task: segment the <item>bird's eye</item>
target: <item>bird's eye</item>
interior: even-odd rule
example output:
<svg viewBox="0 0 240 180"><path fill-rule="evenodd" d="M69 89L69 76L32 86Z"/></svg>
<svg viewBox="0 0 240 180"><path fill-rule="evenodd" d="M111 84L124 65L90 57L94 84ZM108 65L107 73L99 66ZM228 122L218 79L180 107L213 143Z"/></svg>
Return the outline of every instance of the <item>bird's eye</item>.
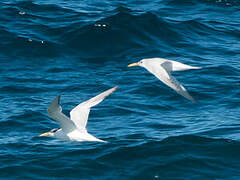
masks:
<svg viewBox="0 0 240 180"><path fill-rule="evenodd" d="M140 61L140 65L141 64L144 62Z"/></svg>
<svg viewBox="0 0 240 180"><path fill-rule="evenodd" d="M51 131L53 133L54 133L60 129L58 128L56 128Z"/></svg>

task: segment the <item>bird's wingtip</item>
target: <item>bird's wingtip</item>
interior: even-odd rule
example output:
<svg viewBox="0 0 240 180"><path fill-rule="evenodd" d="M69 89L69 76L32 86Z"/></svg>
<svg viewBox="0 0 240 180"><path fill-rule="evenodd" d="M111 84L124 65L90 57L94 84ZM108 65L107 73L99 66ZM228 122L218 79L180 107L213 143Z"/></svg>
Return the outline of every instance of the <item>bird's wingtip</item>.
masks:
<svg viewBox="0 0 240 180"><path fill-rule="evenodd" d="M187 97L185 97L193 103L197 104L199 102L197 100L190 95Z"/></svg>
<svg viewBox="0 0 240 180"><path fill-rule="evenodd" d="M53 100L51 104L55 104L59 105L60 103L60 101L61 95L57 95Z"/></svg>
<svg viewBox="0 0 240 180"><path fill-rule="evenodd" d="M54 99L53 99L51 103L48 107L47 111L48 113L58 110L58 109L60 105L60 101L61 95L56 96Z"/></svg>
<svg viewBox="0 0 240 180"><path fill-rule="evenodd" d="M118 89L120 87L118 86L114 86L114 87L108 90L109 91L112 93Z"/></svg>
<svg viewBox="0 0 240 180"><path fill-rule="evenodd" d="M116 90L120 87L117 85L116 87L115 85L113 89Z"/></svg>
<svg viewBox="0 0 240 180"><path fill-rule="evenodd" d="M191 101L193 103L197 104L199 102L193 98L189 101Z"/></svg>
<svg viewBox="0 0 240 180"><path fill-rule="evenodd" d="M119 87L120 86L114 86L114 87L108 90L109 92L110 90L110 94L116 91Z"/></svg>
<svg viewBox="0 0 240 180"><path fill-rule="evenodd" d="M61 95L57 95L56 97L58 105L59 103L60 105L60 101Z"/></svg>

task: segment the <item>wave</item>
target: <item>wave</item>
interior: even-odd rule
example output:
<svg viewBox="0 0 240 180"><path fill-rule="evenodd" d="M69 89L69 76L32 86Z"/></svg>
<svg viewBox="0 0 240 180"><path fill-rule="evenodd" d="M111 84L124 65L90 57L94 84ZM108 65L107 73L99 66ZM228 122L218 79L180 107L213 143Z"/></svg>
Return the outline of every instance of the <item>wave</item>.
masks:
<svg viewBox="0 0 240 180"><path fill-rule="evenodd" d="M190 176L193 178L208 178L215 177L222 178L235 177L239 176L238 171L238 164L240 145L239 141L234 141L223 139L215 139L190 135L182 135L184 136L169 137L160 141L155 141L136 144L128 144L122 142L110 143L98 145L89 143L79 145L78 143L68 144L64 143L43 145L44 144L37 144L33 147L27 146L23 143L18 146L27 149L31 148L33 152L38 152L38 158L29 158L33 154L23 154L23 158L18 157L13 153L7 157L8 165L12 160L17 158L17 164L11 165L11 170L14 170L16 175L23 171L27 177L34 177L39 175L39 169L45 170L45 173L41 173L41 177L45 176L52 177L58 177L59 170L64 174L68 174L68 178L77 178L110 177L131 178L156 179L160 178L167 179L173 179L174 177L183 178ZM0 168L1 172L8 172L8 168L3 164ZM6 160L6 155L2 154L1 159ZM61 166L67 162L68 166Z"/></svg>
<svg viewBox="0 0 240 180"><path fill-rule="evenodd" d="M240 4L240 2L237 0L192 0L194 1L188 0L184 0L180 2L181 1L173 0L168 0L167 3L168 5L177 6L195 6L203 4L204 5L210 5L224 7L230 7L234 6L238 7Z"/></svg>
<svg viewBox="0 0 240 180"><path fill-rule="evenodd" d="M72 10L55 5L42 5L31 2L17 2L19 3L7 5L11 7L3 7L5 13L1 16L5 16L10 13L15 15L17 31L9 25L5 24L1 25L0 29L4 35L0 39L5 43L0 46L3 51L2 53L12 56L25 56L52 57L61 56L64 54L70 54L86 58L100 57L113 56L117 58L124 57L139 56L141 51L150 52L154 55L160 52L170 54L177 50L172 48L174 46L182 49L186 44L195 46L198 48L204 48L204 46L195 43L196 40L200 39L204 36L212 35L220 37L225 35L226 32L229 36L229 29L225 30L214 26L207 21L203 21L197 18L188 20L169 18L162 18L154 12L147 12L139 13L127 8L119 7L109 12L107 17L100 17L101 20L91 19L87 13L81 12L76 12ZM18 14L22 9L26 10L26 14ZM135 49L129 50L130 47Z"/></svg>

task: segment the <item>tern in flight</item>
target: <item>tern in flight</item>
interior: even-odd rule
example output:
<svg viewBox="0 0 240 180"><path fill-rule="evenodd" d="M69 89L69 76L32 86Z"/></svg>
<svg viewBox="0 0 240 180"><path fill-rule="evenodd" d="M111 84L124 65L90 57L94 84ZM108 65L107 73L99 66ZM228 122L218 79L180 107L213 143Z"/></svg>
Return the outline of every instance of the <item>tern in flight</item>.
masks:
<svg viewBox="0 0 240 180"><path fill-rule="evenodd" d="M115 87L108 90L78 105L73 109L71 110L70 114L70 118L66 116L66 115L62 113L62 109L60 103L60 96L58 96L53 100L49 106L47 111L49 117L56 121L60 124L61 128L56 128L48 132L42 134L39 136L50 136L58 138L63 140L80 141L91 141L106 142L100 139L99 139L88 133L86 127L90 110L90 108L100 103L106 97L115 91L118 87L116 85Z"/></svg>
<svg viewBox="0 0 240 180"><path fill-rule="evenodd" d="M187 65L176 61L160 58L150 58L148 59L143 59L138 62L134 63L128 65L128 67L139 66L143 67L148 70L148 71L154 75L161 81L165 84L173 89L179 94L191 101L194 102L195 102L194 98L190 95L184 87L184 86L179 83L171 74L172 71L182 71L192 69L201 69L201 67L196 67Z"/></svg>

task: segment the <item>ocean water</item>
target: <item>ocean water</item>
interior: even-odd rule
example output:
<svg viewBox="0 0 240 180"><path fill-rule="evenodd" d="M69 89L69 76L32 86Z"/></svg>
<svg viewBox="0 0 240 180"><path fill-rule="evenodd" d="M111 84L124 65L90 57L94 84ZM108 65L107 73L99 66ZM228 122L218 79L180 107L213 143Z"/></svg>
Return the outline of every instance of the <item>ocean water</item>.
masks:
<svg viewBox="0 0 240 180"><path fill-rule="evenodd" d="M96 1L34 0L30 1L14 0L10 1L2 0L0 4L0 145L0 179L144 179L240 179L240 54L240 4L238 0L156 0ZM47 116L46 109L55 96L60 95L64 113L68 115L76 105L116 85L120 88L97 106L92 108L87 127L89 132L98 138L108 141L108 143L86 142L68 142L46 137L38 137L42 133L60 126ZM153 57L167 58L191 65L203 67L203 69L172 73L198 102L194 104L183 98L142 68L127 68L127 64Z"/></svg>

